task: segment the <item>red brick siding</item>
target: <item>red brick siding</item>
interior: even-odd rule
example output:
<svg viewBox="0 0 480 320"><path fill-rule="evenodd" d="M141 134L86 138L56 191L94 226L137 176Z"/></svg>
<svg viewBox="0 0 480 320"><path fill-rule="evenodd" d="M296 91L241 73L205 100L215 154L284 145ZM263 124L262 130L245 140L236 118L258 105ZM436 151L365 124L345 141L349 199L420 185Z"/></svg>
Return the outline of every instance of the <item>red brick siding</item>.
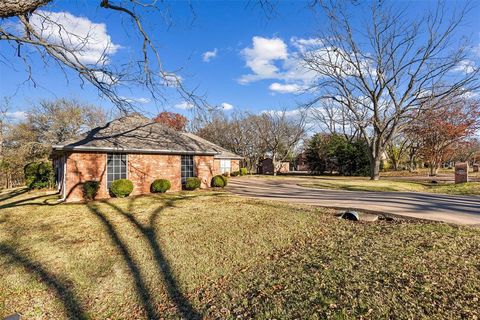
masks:
<svg viewBox="0 0 480 320"><path fill-rule="evenodd" d="M210 183L212 178L215 173L214 164L214 160L213 156L194 156L195 169L196 174L201 180L201 188L206 188L210 187Z"/></svg>
<svg viewBox="0 0 480 320"><path fill-rule="evenodd" d="M89 180L93 180L100 181L100 188L97 195L97 198L105 198L109 197L106 187L106 155L103 153L71 153L67 155L66 166L66 197L68 201L79 201L83 200L82 183Z"/></svg>
<svg viewBox="0 0 480 320"><path fill-rule="evenodd" d="M220 159L215 159L214 162L214 175L216 175L221 174L220 169ZM239 171L239 160L231 160L231 172L235 171Z"/></svg>
<svg viewBox="0 0 480 320"><path fill-rule="evenodd" d="M220 174L220 159L215 159L214 162L214 167L213 174L216 175Z"/></svg>
<svg viewBox="0 0 480 320"><path fill-rule="evenodd" d="M273 162L272 159L268 158L261 161L261 166L259 172L259 173L266 174L272 174L274 170L273 166ZM287 161L284 162L283 161L278 171L280 173L285 173L289 172L289 162Z"/></svg>
<svg viewBox="0 0 480 320"><path fill-rule="evenodd" d="M153 180L161 178L170 180L172 186L171 191L176 191L181 190L181 155L133 154L128 154L128 178L134 183L134 195L150 193L150 187ZM67 154L66 179L66 195L67 201L79 201L83 200L82 183L89 180L93 180L100 181L100 188L96 198L99 199L110 197L106 184L106 153L81 152ZM217 170L213 156L194 156L194 160L196 173L202 182L201 188L210 187L211 178L219 171L219 161ZM232 170L234 165L232 160Z"/></svg>
<svg viewBox="0 0 480 320"><path fill-rule="evenodd" d="M231 169L232 173L234 171L239 171L240 167L239 164L239 160L231 160Z"/></svg>
<svg viewBox="0 0 480 320"><path fill-rule="evenodd" d="M150 187L152 182L156 179L168 179L171 183L171 191L177 191L181 190L181 156L177 155L140 154L128 154L128 177L134 185L133 195L150 193Z"/></svg>

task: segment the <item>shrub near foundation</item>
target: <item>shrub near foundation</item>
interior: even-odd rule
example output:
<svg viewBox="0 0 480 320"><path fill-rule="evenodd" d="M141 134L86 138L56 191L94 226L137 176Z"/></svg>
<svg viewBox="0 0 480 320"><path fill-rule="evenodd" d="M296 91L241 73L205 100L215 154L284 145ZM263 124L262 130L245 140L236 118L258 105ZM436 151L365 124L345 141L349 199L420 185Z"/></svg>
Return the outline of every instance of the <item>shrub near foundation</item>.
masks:
<svg viewBox="0 0 480 320"><path fill-rule="evenodd" d="M194 190L200 188L201 184L201 182L199 178L197 177L190 177L186 179L186 182L184 188L187 190Z"/></svg>
<svg viewBox="0 0 480 320"><path fill-rule="evenodd" d="M158 179L154 180L151 186L151 192L154 193L164 193L171 188L171 184L169 180L165 179Z"/></svg>
<svg viewBox="0 0 480 320"><path fill-rule="evenodd" d="M110 187L110 192L116 197L121 198L130 195L133 190L133 182L127 179L119 179L114 181L113 181Z"/></svg>
<svg viewBox="0 0 480 320"><path fill-rule="evenodd" d="M218 175L213 177L211 182L211 186L214 187L224 188L226 185L226 177L225 177L222 175Z"/></svg>
<svg viewBox="0 0 480 320"><path fill-rule="evenodd" d="M84 182L82 187L83 191L83 195L85 200L89 201L94 199L98 192L100 185L101 184L97 181L88 181Z"/></svg>

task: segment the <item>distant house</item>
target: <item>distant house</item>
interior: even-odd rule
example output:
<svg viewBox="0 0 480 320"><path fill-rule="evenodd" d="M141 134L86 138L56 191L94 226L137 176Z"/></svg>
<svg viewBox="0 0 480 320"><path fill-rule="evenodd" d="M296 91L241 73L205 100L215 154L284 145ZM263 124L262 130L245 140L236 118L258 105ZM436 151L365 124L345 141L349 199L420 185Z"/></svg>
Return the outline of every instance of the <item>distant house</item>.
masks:
<svg viewBox="0 0 480 320"><path fill-rule="evenodd" d="M305 153L300 153L295 159L295 165L294 167L295 171L310 171L307 157Z"/></svg>
<svg viewBox="0 0 480 320"><path fill-rule="evenodd" d="M53 159L56 175L57 186L65 201L78 201L83 199L82 184L86 181L91 180L100 181L100 189L96 198L109 198L109 186L114 180L126 178L132 181L134 185L133 195L149 193L151 184L156 179L169 179L172 186L171 191L181 190L187 177L198 176L201 180L201 188L209 187L211 177L217 174L239 170L239 161L241 157L193 134L174 130L138 114L134 114L117 119L84 134L80 139L53 146Z"/></svg>
<svg viewBox="0 0 480 320"><path fill-rule="evenodd" d="M274 173L274 169L273 162L271 158L268 158L261 160L257 169L257 172L261 174L272 174ZM290 171L290 163L287 161L282 161L280 167L277 171L277 173L286 173Z"/></svg>

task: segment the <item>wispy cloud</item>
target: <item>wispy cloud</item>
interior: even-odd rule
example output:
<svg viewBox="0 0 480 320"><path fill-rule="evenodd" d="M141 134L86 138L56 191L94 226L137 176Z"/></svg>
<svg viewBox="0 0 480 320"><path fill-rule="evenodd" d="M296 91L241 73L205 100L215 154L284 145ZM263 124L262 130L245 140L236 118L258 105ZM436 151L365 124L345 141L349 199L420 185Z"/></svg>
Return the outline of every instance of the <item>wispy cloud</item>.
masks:
<svg viewBox="0 0 480 320"><path fill-rule="evenodd" d="M6 112L5 115L8 118L12 120L21 121L26 119L27 115L28 114L24 111L16 111L12 112Z"/></svg>
<svg viewBox="0 0 480 320"><path fill-rule="evenodd" d="M225 102L221 104L221 107L225 110L231 110L235 107L233 105Z"/></svg>
<svg viewBox="0 0 480 320"><path fill-rule="evenodd" d="M475 63L473 61L466 59L468 60L463 60L458 63L452 70L454 72L456 72L471 73L475 71L476 67Z"/></svg>
<svg viewBox="0 0 480 320"><path fill-rule="evenodd" d="M306 89L306 87L298 84L284 84L276 82L273 82L269 87L270 90L274 92L281 93L297 93L301 92Z"/></svg>
<svg viewBox="0 0 480 320"><path fill-rule="evenodd" d="M206 51L203 55L203 61L206 62L210 62L210 60L216 57L218 52L218 50L217 48L213 48L215 49L211 51Z"/></svg>
<svg viewBox="0 0 480 320"><path fill-rule="evenodd" d="M141 97L138 98L134 97L127 97L121 96L120 98L124 100L129 103L135 103L146 104L150 102L151 100L149 98Z"/></svg>
<svg viewBox="0 0 480 320"><path fill-rule="evenodd" d="M174 106L175 108L185 110L189 110L193 108L194 106L193 104L185 101L182 102L175 105Z"/></svg>

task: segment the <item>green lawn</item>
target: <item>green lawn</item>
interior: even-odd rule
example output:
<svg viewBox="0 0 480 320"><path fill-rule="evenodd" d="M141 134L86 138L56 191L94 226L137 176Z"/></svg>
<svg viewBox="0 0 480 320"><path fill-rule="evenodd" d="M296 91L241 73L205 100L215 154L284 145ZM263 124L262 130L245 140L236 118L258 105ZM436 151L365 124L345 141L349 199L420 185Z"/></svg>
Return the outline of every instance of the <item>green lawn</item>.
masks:
<svg viewBox="0 0 480 320"><path fill-rule="evenodd" d="M313 318L350 319L359 318L432 319L471 318L479 317L480 275L480 232L478 228L460 227L437 223L404 221L367 223L356 223L337 219L332 210L249 199L209 191L128 198L82 204L56 204L56 197L43 192L27 193L17 189L16 194L0 193L0 317L19 311L27 319L46 319L85 318L90 319L205 318L231 319L260 318Z"/></svg>

